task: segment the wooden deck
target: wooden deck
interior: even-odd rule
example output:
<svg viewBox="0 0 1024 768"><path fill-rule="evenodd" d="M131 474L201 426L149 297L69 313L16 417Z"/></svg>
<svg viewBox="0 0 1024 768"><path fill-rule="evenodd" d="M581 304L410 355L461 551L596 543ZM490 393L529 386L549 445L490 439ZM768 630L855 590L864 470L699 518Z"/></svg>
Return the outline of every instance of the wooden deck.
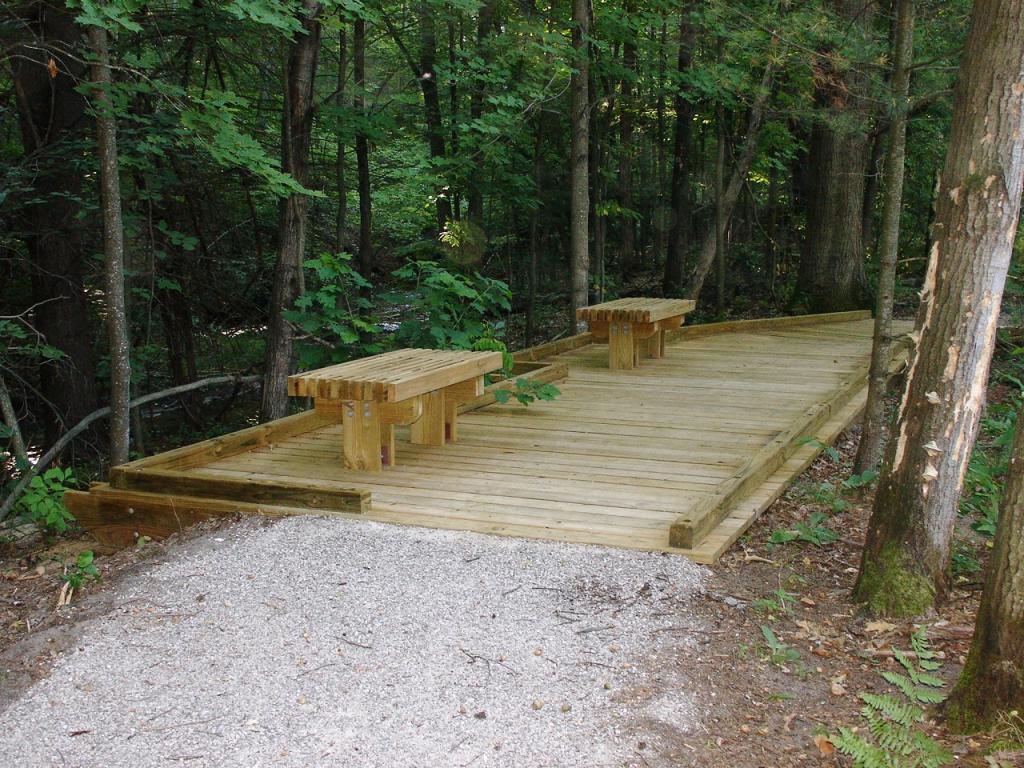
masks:
<svg viewBox="0 0 1024 768"><path fill-rule="evenodd" d="M341 426L314 415L291 417L294 427L260 432L146 459L114 471L111 486L97 486L88 494L69 494L74 511L107 543L126 543L127 533L160 532L158 527L233 510L274 514L330 512L389 522L681 553L701 562L713 562L816 455L821 444L807 444L808 436L828 443L856 418L863 406L872 321L864 312L807 319L697 326L672 332L665 358L647 360L633 371L609 371L607 349L582 336L519 356L536 361L531 373L546 379L568 376L557 383L563 394L553 402L480 406L461 415L458 443L440 446L410 444L407 427L397 430L399 465L382 473L343 470Z"/></svg>

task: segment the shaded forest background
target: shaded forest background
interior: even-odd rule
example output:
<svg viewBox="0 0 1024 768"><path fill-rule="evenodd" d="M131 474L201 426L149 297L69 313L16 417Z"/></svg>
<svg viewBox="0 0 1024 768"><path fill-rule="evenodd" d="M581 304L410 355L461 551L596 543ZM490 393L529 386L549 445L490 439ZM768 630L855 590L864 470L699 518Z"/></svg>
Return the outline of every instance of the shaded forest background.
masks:
<svg viewBox="0 0 1024 768"><path fill-rule="evenodd" d="M111 111L117 130L133 396L219 374L261 374L282 332L292 337L288 367L309 367L402 345L518 347L570 332L571 273L581 256L571 248L571 189L586 184L588 224L584 265L590 302L632 294L700 297L698 319L871 307L888 118L894 16L889 2L663 0L539 4L529 0L425 0L413 3L280 1L196 2L9 2L0 13L0 370L3 392L30 446L46 446L111 396L96 121L99 107L82 20L97 19L111 32ZM912 72L897 300L913 306L925 266L936 176L945 155L952 87L971 4L960 2L919 2ZM132 455L152 450L154 441L221 432L258 417L252 389L231 383L132 410ZM574 82L586 72L587 176L571 163ZM77 447L83 459L103 455L102 437L87 434ZM288 272L287 252L302 268Z"/></svg>

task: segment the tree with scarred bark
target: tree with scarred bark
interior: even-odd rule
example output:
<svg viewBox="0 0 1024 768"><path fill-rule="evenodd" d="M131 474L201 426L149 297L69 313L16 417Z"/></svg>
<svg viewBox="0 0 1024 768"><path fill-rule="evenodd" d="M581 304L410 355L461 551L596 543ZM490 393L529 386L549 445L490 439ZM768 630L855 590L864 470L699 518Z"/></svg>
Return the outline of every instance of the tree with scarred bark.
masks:
<svg viewBox="0 0 1024 768"><path fill-rule="evenodd" d="M975 5L954 96L953 122L948 151L938 185L933 242L914 334L918 346L910 366L896 429L874 504L854 596L876 614L902 616L922 614L947 595L952 534L960 491L981 415L1003 290L1019 216L1024 164L1024 0L980 0Z"/></svg>

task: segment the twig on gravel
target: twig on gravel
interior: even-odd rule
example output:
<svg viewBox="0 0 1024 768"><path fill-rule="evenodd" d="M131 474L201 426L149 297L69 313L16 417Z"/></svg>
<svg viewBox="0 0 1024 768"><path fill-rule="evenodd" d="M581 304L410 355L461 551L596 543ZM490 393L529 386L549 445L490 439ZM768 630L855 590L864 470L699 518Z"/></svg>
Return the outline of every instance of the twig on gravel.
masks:
<svg viewBox="0 0 1024 768"><path fill-rule="evenodd" d="M617 625L611 624L602 626L586 628L577 631L576 634L580 635L612 629L616 629Z"/></svg>
<svg viewBox="0 0 1024 768"><path fill-rule="evenodd" d="M331 663L326 663L312 669L302 671L293 679L297 679L306 675L311 674L325 668L330 667L337 666L337 663L329 662Z"/></svg>
<svg viewBox="0 0 1024 768"><path fill-rule="evenodd" d="M522 589L522 584L512 589L502 593L502 597L506 597Z"/></svg>
<svg viewBox="0 0 1024 768"><path fill-rule="evenodd" d="M373 650L372 646L363 644L353 641L341 636L335 636L335 639L352 646L364 649Z"/></svg>
<svg viewBox="0 0 1024 768"><path fill-rule="evenodd" d="M518 676L518 672L503 661L498 659L491 659L487 657L467 651L460 647L458 650L470 659L469 664L473 664L479 660L485 662L486 666L489 674L491 662L497 664L505 669L514 676Z"/></svg>

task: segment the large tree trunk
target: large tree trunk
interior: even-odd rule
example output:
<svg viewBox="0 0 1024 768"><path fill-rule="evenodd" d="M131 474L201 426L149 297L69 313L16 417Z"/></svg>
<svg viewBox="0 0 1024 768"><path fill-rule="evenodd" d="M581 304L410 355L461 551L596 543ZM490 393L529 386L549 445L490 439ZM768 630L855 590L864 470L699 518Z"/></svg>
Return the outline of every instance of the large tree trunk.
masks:
<svg viewBox="0 0 1024 768"><path fill-rule="evenodd" d="M47 2L26 3L22 17L33 38L32 44L16 48L10 62L22 141L27 160L24 170L34 178L30 199L19 207L19 221L31 261L30 268L33 303L37 305L33 323L48 344L62 351L62 359L39 366L40 390L53 409L45 411L46 441L53 444L63 429L72 426L97 407L97 394L94 376L91 323L83 278L89 255L82 241L79 216L83 174L71 147L89 125L85 110L85 97L76 89L87 68L78 48L82 35L71 14ZM57 72L52 77L47 65L51 60Z"/></svg>
<svg viewBox="0 0 1024 768"><path fill-rule="evenodd" d="M364 279L372 280L373 259L372 246L372 207L369 164L369 152L368 139L364 130L360 129L356 135L357 175L360 220L359 239L359 269ZM365 119L365 55L366 25L364 19L358 18L354 22L354 86L355 90L354 105L356 111Z"/></svg>
<svg viewBox="0 0 1024 768"><path fill-rule="evenodd" d="M683 291L685 297L697 299L713 264L717 251L719 230L724 234L728 226L756 152L758 137L772 89L774 64L770 61L765 69L751 108L746 128L744 143L724 191L720 196L716 205L716 223L704 235L698 260Z"/></svg>
<svg viewBox="0 0 1024 768"><path fill-rule="evenodd" d="M887 453L887 467L880 482L854 595L878 615L920 615L947 593L951 540L958 499L985 398L987 378L1005 279L1019 216L1024 162L1024 0L979 0L975 6L956 87L950 143L938 190L933 244L916 325L918 348L908 374L896 432Z"/></svg>
<svg viewBox="0 0 1024 768"><path fill-rule="evenodd" d="M878 281L873 342L867 399L860 442L853 470L859 474L876 467L881 457L884 428L884 403L891 353L891 331L895 282L897 265L904 177L907 107L913 48L914 14L914 0L897 0L892 81L892 111L889 124L884 184L885 194L879 255L880 267Z"/></svg>
<svg viewBox="0 0 1024 768"><path fill-rule="evenodd" d="M685 242L691 227L690 162L694 108L683 87L677 87L674 100L675 124L669 214L669 228L667 241L663 287L664 295L670 297L679 296L683 293L686 251ZM691 66L697 38L697 28L691 21L695 0L689 0L683 5L680 15L679 46L677 64L677 71L680 77L685 77Z"/></svg>
<svg viewBox="0 0 1024 768"><path fill-rule="evenodd" d="M857 67L843 73L832 67L831 50L818 56L815 69L815 100L824 114L812 127L808 161L807 232L798 288L812 310L821 312L847 310L863 306L867 298L866 281L864 274L863 212L867 155L869 150L864 99L860 94L866 87ZM831 0L836 12L850 26L851 34L867 35L874 13L874 6L864 0Z"/></svg>
<svg viewBox="0 0 1024 768"><path fill-rule="evenodd" d="M989 728L1001 712L1024 709L1024 409L1019 413L1009 469L1004 489L994 547L989 564L971 648L964 669L947 705L948 722L957 730L971 732Z"/></svg>
<svg viewBox="0 0 1024 768"><path fill-rule="evenodd" d="M292 307L299 294L301 264L305 253L308 210L308 196L301 193L292 193L279 202L278 254L274 277L267 343L265 374L260 417L265 420L281 418L287 413L287 376L291 367L293 331L284 316ZM314 112L314 85L320 45L320 3L313 0L302 0L301 22L303 30L291 44L286 66L284 108L282 122L282 170L304 186L308 183L310 138Z"/></svg>
<svg viewBox="0 0 1024 768"><path fill-rule="evenodd" d="M570 224L570 265L571 285L570 328L573 333L584 331L586 323L576 320L576 310L588 305L589 273L589 234L588 230L589 204L588 160L589 138L589 58L587 38L589 31L589 0L572 0L572 44L574 55L571 89Z"/></svg>
<svg viewBox="0 0 1024 768"><path fill-rule="evenodd" d="M109 459L112 467L128 462L130 438L130 386L131 382L130 347L125 298L125 259L116 128L113 101L110 94L112 84L108 35L106 29L91 25L88 29L88 37L94 60L90 67L92 80L96 87L93 93L96 106L97 143L104 238L106 306L110 365L110 426Z"/></svg>

